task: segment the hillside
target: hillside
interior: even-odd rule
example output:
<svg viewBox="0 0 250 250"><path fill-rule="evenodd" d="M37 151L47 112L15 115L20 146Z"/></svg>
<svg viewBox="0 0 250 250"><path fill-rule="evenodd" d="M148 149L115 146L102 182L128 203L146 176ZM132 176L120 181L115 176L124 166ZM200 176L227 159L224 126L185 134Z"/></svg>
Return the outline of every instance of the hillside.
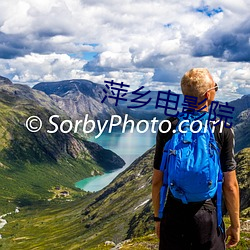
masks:
<svg viewBox="0 0 250 250"><path fill-rule="evenodd" d="M57 121L58 125L67 115L56 106L49 96L43 93L32 89L24 85L9 84L1 83L0 89L0 179L2 194L0 198L0 213L5 212L17 205L32 204L42 199L50 198L53 195L48 191L54 186L62 186L74 188L74 183L93 174L99 174L103 172L122 167L125 163L120 157L108 150L104 149L100 146L94 143L88 142L82 137L75 137L71 134L67 134L60 132L53 134L48 134L45 129L52 129L48 121L48 117L57 113L61 118ZM30 133L25 126L25 122L27 118L34 115L39 116L43 122L43 127L38 133Z"/></svg>
<svg viewBox="0 0 250 250"><path fill-rule="evenodd" d="M14 249L45 249L87 249L98 250L111 249L112 247L104 245L105 241L112 241L118 244L117 249L155 249L157 245L157 241L154 236L143 236L154 231L154 224L152 218L151 183L154 148L152 148L136 160L131 165L126 171L122 173L109 185L104 189L96 193L89 194L80 199L70 202L63 202L55 201L49 204L44 204L40 207L25 208L20 213L9 218L9 222L4 228L1 233L3 237L3 246L14 247ZM245 149L238 154L239 174L242 170L242 176L249 167L249 149ZM242 218L242 237L240 245L238 249L245 249L248 244L247 240L250 236L247 226L247 219ZM243 179L239 177L241 190L248 185L245 181L247 177ZM242 204L246 204L246 198L249 202L249 192L247 196L242 197ZM124 240L133 238L132 240L123 242ZM227 217L226 221L227 225L229 221ZM118 248L120 242L121 248Z"/></svg>
<svg viewBox="0 0 250 250"><path fill-rule="evenodd" d="M243 148L248 147L250 147L250 140L246 138L250 138L250 108L247 109L240 112L240 113L235 120L234 124L234 129L236 142L235 147L235 152L237 152Z"/></svg>
<svg viewBox="0 0 250 250"><path fill-rule="evenodd" d="M0 84L13 84L9 79L4 77L0 76Z"/></svg>
<svg viewBox="0 0 250 250"><path fill-rule="evenodd" d="M81 135L64 134L60 132L50 135L45 131L52 126L47 123L49 115L59 114L61 118L57 120L58 125L63 119L90 112L93 118L99 118L99 111L103 114L102 119L106 118L106 114L97 103L98 92L92 92L92 83L79 83L71 82L68 86L57 83L45 87L47 88L54 87L46 94L23 85L14 85L3 79L0 86L0 179L2 194L0 198L0 217L3 213L14 211L16 206L20 206L20 213L13 213L5 217L8 222L0 231L1 237L0 246L4 249L60 249L111 249L103 246L106 240L115 242L117 244L131 238L140 237L124 244L124 249L135 249L140 246L151 246L148 242L153 241L152 248L157 244L157 240L150 236L143 237L153 231L151 189L152 171L154 148L150 149L132 163L128 169L116 177L109 185L99 192L91 193L82 192L74 187L74 182L94 174L99 174L110 169L121 167L124 163L118 156L96 144L89 142ZM238 152L236 158L238 165L238 175L241 191L241 203L242 215L249 216L249 168L250 164L249 155L249 147ZM247 137L249 130L248 122L249 118L248 105L244 98L244 106L241 99L237 100L235 104L240 103L234 119L240 124L236 136L236 146L240 137L248 143ZM44 123L40 133L30 133L25 127L25 120L32 115L38 115ZM65 110L60 109L60 103L54 99L59 98ZM250 237L249 232L243 233L244 239ZM68 193L65 197L60 193ZM83 89L86 84L88 89ZM141 118L145 115L142 111ZM110 104L110 108L115 106Z"/></svg>
<svg viewBox="0 0 250 250"><path fill-rule="evenodd" d="M240 193L241 203L240 201L241 206L241 210L245 210L245 215L249 217L250 217L250 148L246 148L237 153L237 154L235 158L237 163L237 176L240 188Z"/></svg>
<svg viewBox="0 0 250 250"><path fill-rule="evenodd" d="M106 240L112 240L117 243L130 236L136 234L136 228L130 232L130 225L134 219L146 213L146 228L142 228L140 234L153 229L153 224L151 220L151 202L150 198L151 194L151 173L152 169L151 164L154 149L151 149L141 157L134 162L125 173L120 174L109 186L102 191L95 193L85 195L82 199L76 198L75 201L68 202L61 200L55 200L51 202L44 203L38 206L36 204L31 207L27 207L21 208L21 212L7 217L8 223L0 232L2 235L2 246L6 248L23 249L27 250L39 247L38 249L80 249L88 249L93 246L96 246ZM145 201L148 201L146 205Z"/></svg>

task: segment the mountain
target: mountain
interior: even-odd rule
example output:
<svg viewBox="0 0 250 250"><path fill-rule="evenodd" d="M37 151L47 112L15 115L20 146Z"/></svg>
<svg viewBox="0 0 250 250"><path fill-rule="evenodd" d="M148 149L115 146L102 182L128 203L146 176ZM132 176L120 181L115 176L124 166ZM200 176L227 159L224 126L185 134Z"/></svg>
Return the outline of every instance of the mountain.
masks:
<svg viewBox="0 0 250 250"><path fill-rule="evenodd" d="M250 147L250 140L246 139L250 137L250 95L246 95L244 96L243 96L239 99L229 102L229 105L235 108L234 112L233 113L233 121L235 136L236 141L235 148L235 152L237 152L242 149L248 147Z"/></svg>
<svg viewBox="0 0 250 250"><path fill-rule="evenodd" d="M146 119L151 119L156 116L159 120L165 118L164 111L161 109L155 110L155 103L157 96L157 91L151 91L150 96L153 100L151 102L143 107L137 109L127 108L127 106L132 105L138 106L139 104L131 102L131 99L136 97L130 92L123 98L127 98L127 101L119 101L117 106L115 106L115 99L110 98L106 98L102 104L101 102L105 96L103 89L107 90L107 95L112 95L110 91L103 85L94 83L87 80L74 79L72 80L68 80L56 82L40 82L32 88L34 89L42 91L51 97L56 102L57 106L66 112L71 118L76 119L82 118L86 114L88 114L90 119L99 120L103 122L107 119L110 119L110 116L115 114L123 117L126 113L131 118L135 120ZM139 100L146 101L147 97L146 97Z"/></svg>
<svg viewBox="0 0 250 250"><path fill-rule="evenodd" d="M109 150L107 150L96 144L88 141L79 135L74 135L70 133L64 133L59 130L52 135L46 132L55 128L48 121L50 116L56 114L61 117L54 122L59 126L63 120L69 117L57 107L52 99L44 93L33 89L24 85L12 84L6 83L0 84L0 179L1 187L3 191L0 200L0 211L7 210L9 206L19 205L23 203L32 203L42 199L50 198L52 195L49 190L56 186L60 186L69 187L74 189L74 183L84 178L122 167L125 163L119 156ZM42 129L36 133L29 132L25 125L27 118L31 116L39 116L43 123ZM33 126L38 124L34 123Z"/></svg>
<svg viewBox="0 0 250 250"><path fill-rule="evenodd" d="M177 111L173 108L177 105L177 108L180 112L182 109L182 104L184 100L184 96L180 94L177 94L171 91L169 95L169 101L166 100L168 95L168 89L163 89L161 94L159 91L141 91L137 92L141 95L136 94L132 92L128 92L126 96L127 101L120 102L120 105L124 111L134 118L139 120L140 119L145 119L149 120L155 117L160 120L166 119L165 110L164 106L168 106L170 108L166 111L171 114L176 114ZM137 108L136 107L141 105L145 105L144 106ZM140 98L137 100L135 99Z"/></svg>
<svg viewBox="0 0 250 250"><path fill-rule="evenodd" d="M152 171L154 151L154 148L151 148L134 162L109 185L99 193L91 203L83 209L83 224L91 231L85 233L88 234L93 230L93 232L99 228L99 232L96 236L92 234L91 241L87 242L86 246L92 246L92 242L99 243L102 241L109 240L116 242L127 239L144 235L153 231L154 230L152 220L153 211L152 208L151 191ZM249 189L250 158L250 147L239 152L236 156L238 168L237 170L241 195L241 211L249 209L250 205L249 201L250 195Z"/></svg>
<svg viewBox="0 0 250 250"><path fill-rule="evenodd" d="M151 149L141 157L134 162L125 172L120 174L110 185L101 191L94 193L85 194L82 198L77 198L72 201L54 200L49 203L35 204L30 207L21 207L19 213L5 218L9 221L0 232L3 239L1 240L2 246L6 249L37 249L89 249L107 240L111 240L117 243L137 232L143 233L149 230L153 230L151 207L151 190L152 160L154 149ZM142 230L135 228L131 231L130 226L137 217L142 217L147 222L143 228L142 220L140 224Z"/></svg>
<svg viewBox="0 0 250 250"><path fill-rule="evenodd" d="M235 100L228 103L229 105L235 108L233 114L234 119L237 121L237 118L241 112L250 108L250 94L246 95L245 95L240 98Z"/></svg>
<svg viewBox="0 0 250 250"><path fill-rule="evenodd" d="M116 244L127 239L143 236L154 231L154 224L152 220L152 210L151 189L154 148L150 149L132 163L129 168L115 178L109 185L99 192L89 193L81 193L74 189L72 185L77 178L90 176L92 171L97 174L104 170L103 161L109 159L111 152L104 151L100 153L98 146L85 141L80 135L64 134L60 133L51 135L46 134L46 129L51 127L46 121L40 133L29 133L24 126L26 118L32 115L37 115L45 122L51 114L58 114L62 117L57 121L58 125L62 119L70 117L70 110L66 113L58 108L59 104L54 100L59 97L70 100L70 93L76 94L80 100L90 101L89 108L96 103L91 90L92 83L86 96L71 85L71 89L62 91L65 95L60 92L60 87L55 99L51 93L56 92L56 88L48 95L40 91L34 90L24 86L4 84L0 86L0 146L0 182L4 192L0 200L0 208L4 207L4 211L10 211L10 204L21 204L21 212L17 214L13 213L7 218L8 222L1 231L2 237L0 245L5 249L105 249L103 242L113 240ZM238 176L241 190L241 201L243 212L248 215L249 203L249 148L241 151L236 155ZM60 190L65 189L76 195L68 199L56 197L48 202L47 197L52 197L52 192L57 196L58 185ZM239 112L236 120L249 108L241 108L239 103ZM110 162L107 166L118 165L119 158L112 154L117 159ZM75 104L71 107L78 107L84 115L85 108ZM98 118L95 109L90 115ZM129 243L127 249L135 249ZM249 238L248 234L243 234L243 238ZM79 114L77 108L75 114ZM145 112L141 112L142 118ZM37 200L43 200L39 204Z"/></svg>
<svg viewBox="0 0 250 250"><path fill-rule="evenodd" d="M58 107L66 112L68 116L74 119L82 119L87 114L89 115L89 119L99 120L103 121L107 119L110 119L111 115L116 114L123 115L122 111L114 105L115 100L107 98L104 103L101 103L102 99L106 96L103 90L104 86L99 84L96 84L90 81L77 79L78 80L68 80L56 82L43 82L39 83L32 88L36 90L42 91L51 97Z"/></svg>
<svg viewBox="0 0 250 250"><path fill-rule="evenodd" d="M4 77L0 76L0 85L3 84L13 84L9 79Z"/></svg>

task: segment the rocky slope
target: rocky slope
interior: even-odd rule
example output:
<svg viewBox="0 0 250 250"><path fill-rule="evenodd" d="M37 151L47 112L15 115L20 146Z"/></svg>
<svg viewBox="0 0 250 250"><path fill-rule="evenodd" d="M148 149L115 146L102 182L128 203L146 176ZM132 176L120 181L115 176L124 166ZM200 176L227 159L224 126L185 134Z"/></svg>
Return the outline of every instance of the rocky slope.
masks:
<svg viewBox="0 0 250 250"><path fill-rule="evenodd" d="M248 210L248 211L245 215L249 217L250 217L250 210L249 212L250 204L250 148L246 148L237 153L235 158L237 163L237 176L240 188L240 198L241 210L249 209Z"/></svg>
<svg viewBox="0 0 250 250"><path fill-rule="evenodd" d="M229 103L229 105L235 107L235 111L233 113L233 122L235 134L236 141L235 148L235 152L237 152L242 149L246 147L250 147L250 140L246 138L250 138L250 95L246 95L241 98L233 101Z"/></svg>
<svg viewBox="0 0 250 250"><path fill-rule="evenodd" d="M87 228L95 230L97 227L101 229L97 236L92 235L92 241L96 242L100 242L101 239L111 240L115 242L121 241L121 238L127 239L144 235L145 233L153 230L152 215L151 184L154 148L152 148L134 162L126 171L121 174L108 186L104 190L100 191L98 195L91 204L84 208L83 213L83 222ZM249 148L241 151L235 156L238 164L238 175L241 192L241 210L249 208L250 192L249 187L250 159ZM86 246L93 244L89 242ZM109 234L109 238L105 236Z"/></svg>
<svg viewBox="0 0 250 250"><path fill-rule="evenodd" d="M233 116L236 122L237 122L237 118L241 112L250 108L250 94L246 95L245 95L240 98L235 100L228 103L229 105L234 107L235 109L233 113Z"/></svg>
<svg viewBox="0 0 250 250"><path fill-rule="evenodd" d="M115 100L111 99L106 99L105 103L101 103L101 102L105 95L103 91L103 86L99 84L96 84L90 81L76 79L78 80L68 80L56 82L45 82L39 83L32 88L34 89L42 91L51 97L57 105L60 108L66 112L68 116L74 119L79 119L83 118L87 114L89 115L89 119L99 120L103 121L110 118L111 115L116 114L123 114L119 108L114 105Z"/></svg>
<svg viewBox="0 0 250 250"><path fill-rule="evenodd" d="M0 76L0 84L12 84L12 82L7 78Z"/></svg>

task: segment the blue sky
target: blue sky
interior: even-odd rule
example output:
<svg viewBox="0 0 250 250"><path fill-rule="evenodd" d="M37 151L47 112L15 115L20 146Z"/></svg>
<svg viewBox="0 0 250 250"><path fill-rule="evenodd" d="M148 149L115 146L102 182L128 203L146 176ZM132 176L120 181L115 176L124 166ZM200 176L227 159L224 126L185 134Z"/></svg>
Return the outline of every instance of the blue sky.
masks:
<svg viewBox="0 0 250 250"><path fill-rule="evenodd" d="M31 86L41 81L53 81L77 78L86 79L103 84L105 80L123 81L131 86L131 90L144 86L152 90L159 90L170 89L180 94L180 79L187 70L194 67L207 67L220 87L218 96L221 100L228 101L238 98L245 94L250 94L250 2L246 0L234 1L230 0L224 1L215 0L205 1L145 0L131 1L105 0L101 1L91 0L9 0L0 2L0 75L10 78L15 83L27 84Z"/></svg>

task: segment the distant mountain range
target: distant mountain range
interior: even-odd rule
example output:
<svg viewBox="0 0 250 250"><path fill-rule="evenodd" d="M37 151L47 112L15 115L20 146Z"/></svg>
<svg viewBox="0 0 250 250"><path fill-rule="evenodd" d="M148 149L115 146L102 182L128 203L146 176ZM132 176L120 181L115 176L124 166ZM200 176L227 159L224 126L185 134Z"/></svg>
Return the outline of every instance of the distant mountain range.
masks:
<svg viewBox="0 0 250 250"><path fill-rule="evenodd" d="M111 115L116 114L122 116L125 114L129 114L130 119L134 119L136 121L144 119L151 119L155 117L160 120L166 119L163 108L156 109L155 107L158 91L152 91L147 95L141 98L140 101L144 101L146 103L150 97L151 101L143 107L139 108L129 108L126 106L137 106L141 104L132 102L130 101L138 96L129 91L126 96L127 101L120 101L116 107L115 104L115 99L107 98L102 104L101 102L105 95L103 90L106 86L85 80L74 79L72 80L68 80L56 82L45 82L39 83L32 88L38 90L40 90L49 95L59 108L66 112L67 115L73 119L77 119L82 118L86 113L93 119L98 119L102 121L109 119ZM241 98L228 103L229 105L235 107L233 114L233 124L235 129L236 143L235 151L237 152L242 149L250 146L250 140L246 140L246 135L250 137L250 121L249 117L250 113L250 95L246 95ZM179 95L179 110L184 99L183 95ZM163 104L163 100L158 103ZM175 105L172 102L170 106ZM109 91L108 95L112 95ZM172 100L176 100L173 96ZM140 92L145 94L145 91Z"/></svg>
<svg viewBox="0 0 250 250"><path fill-rule="evenodd" d="M0 76L0 84L12 84L12 82L7 78Z"/></svg>
<svg viewBox="0 0 250 250"><path fill-rule="evenodd" d="M235 148L235 152L237 152L242 149L250 146L250 99L250 94L246 95L239 99L233 101L228 103L230 106L235 107L233 114L234 119L233 120L234 129L236 141Z"/></svg>
<svg viewBox="0 0 250 250"><path fill-rule="evenodd" d="M107 95L110 96L112 95L110 91L106 89L104 85L94 83L90 81L77 79L69 80L55 82L43 82L39 83L32 88L34 89L42 91L51 97L58 107L65 111L72 119L79 119L86 114L88 114L90 118L96 120L98 119L103 122L107 119L110 119L111 115L118 114L116 115L124 116L125 114L129 114L129 118L136 120L145 119L151 119L156 116L159 119L163 119L165 116L161 109L155 111L155 100L150 103L144 107L137 109L130 109L126 107L134 104L130 101L133 97L131 91L126 95L127 101L119 101L117 106L115 106L115 99L110 98L106 98L103 103L101 103L105 96L104 88L107 92ZM153 91L154 92L150 93L152 98L156 99L157 92ZM141 99L144 100L145 98Z"/></svg>
<svg viewBox="0 0 250 250"><path fill-rule="evenodd" d="M103 91L103 86L86 80L64 80L66 81L54 82L44 82L37 84L32 88L36 90L42 91L51 97L58 107L63 110L73 119L79 119L83 118L85 114L88 114L90 119L99 120L103 121L110 118L112 114L123 114L119 107L116 107L113 100L108 99L103 103L100 101L104 98L105 94Z"/></svg>

